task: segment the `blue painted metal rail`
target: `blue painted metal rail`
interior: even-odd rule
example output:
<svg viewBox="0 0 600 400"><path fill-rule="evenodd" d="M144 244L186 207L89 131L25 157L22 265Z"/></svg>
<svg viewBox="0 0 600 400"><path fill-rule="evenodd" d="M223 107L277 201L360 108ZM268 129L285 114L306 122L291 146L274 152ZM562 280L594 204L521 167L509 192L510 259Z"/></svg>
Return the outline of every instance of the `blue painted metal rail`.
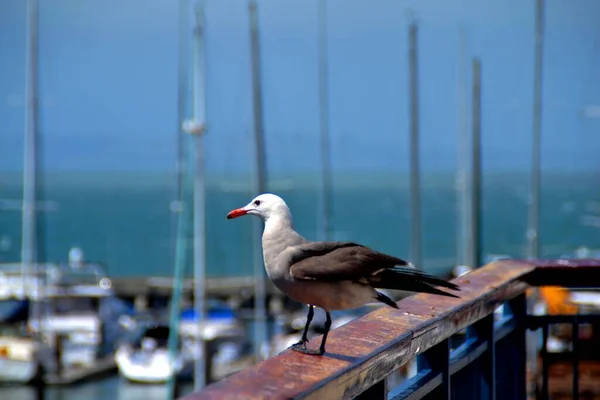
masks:
<svg viewBox="0 0 600 400"><path fill-rule="evenodd" d="M526 333L528 329L541 329L541 341L546 344L550 325L558 323L570 323L573 329L572 374L572 398L577 399L579 395L579 327L581 323L600 322L600 315L527 315L526 290L537 286L558 285L566 287L600 287L600 260L553 260L531 261L501 260L453 280L462 287L461 299L445 298L424 294L411 296L398 302L400 309L381 308L333 331L328 342L328 352L320 358L288 351L187 396L184 400L219 399L279 399L300 398L329 399L348 398L371 399L527 399L527 352ZM396 387L389 387L388 376L416 357L417 373ZM540 352L542 363L542 378L537 392L540 398L548 398L548 354L544 344Z"/></svg>

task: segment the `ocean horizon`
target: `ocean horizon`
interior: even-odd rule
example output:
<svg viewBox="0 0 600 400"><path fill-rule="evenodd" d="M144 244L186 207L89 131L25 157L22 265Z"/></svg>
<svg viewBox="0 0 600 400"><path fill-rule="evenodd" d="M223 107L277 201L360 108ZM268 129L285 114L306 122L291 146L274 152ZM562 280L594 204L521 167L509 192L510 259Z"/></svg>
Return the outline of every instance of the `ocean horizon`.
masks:
<svg viewBox="0 0 600 400"><path fill-rule="evenodd" d="M174 213L170 210L176 194L175 174L164 172L45 172L39 194L43 211L39 212L39 261L66 262L69 249L75 245L83 250L86 260L104 262L111 276L170 276L173 272L176 237ZM332 226L333 240L355 241L402 258L410 258L410 216L407 173L370 172L356 173L334 173ZM592 172L545 172L542 181L540 243L540 257L556 257L572 253L577 247L600 248L599 228L585 222L599 209L598 179ZM251 275L253 255L253 249L251 217L228 222L225 217L229 210L247 204L253 196L251 177L240 174L208 174L206 182L206 264L209 277ZM483 174L482 207L482 255L498 254L518 258L526 257L528 174L516 172L499 172ZM445 275L460 261L458 237L459 221L455 174L441 172L422 173L421 197L423 270ZM290 206L297 231L310 240L323 239L319 219L321 212L321 183L319 174L280 174L269 176L269 190L282 196ZM21 197L21 176L19 172L2 172L0 178L0 262L14 262L20 260L21 213L17 207ZM192 244L190 223L186 270L191 275L191 256Z"/></svg>

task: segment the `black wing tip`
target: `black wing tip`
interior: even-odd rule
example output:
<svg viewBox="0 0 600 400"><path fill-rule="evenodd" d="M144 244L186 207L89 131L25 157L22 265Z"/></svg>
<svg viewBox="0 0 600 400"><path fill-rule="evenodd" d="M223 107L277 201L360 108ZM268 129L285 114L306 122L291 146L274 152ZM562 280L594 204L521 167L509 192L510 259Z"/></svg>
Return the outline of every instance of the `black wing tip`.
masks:
<svg viewBox="0 0 600 400"><path fill-rule="evenodd" d="M375 292L377 293L376 300L377 300L396 309L400 309L399 308L395 302L391 299L382 293L378 291Z"/></svg>
<svg viewBox="0 0 600 400"><path fill-rule="evenodd" d="M444 290L441 290L435 286L443 286L441 285L437 285L433 286L433 285L426 283L422 283L422 284L419 288L415 288L416 293L425 293L437 295L446 297L459 298L461 298L459 296L452 293L450 293Z"/></svg>
<svg viewBox="0 0 600 400"><path fill-rule="evenodd" d="M440 279L440 281L437 285L445 288L450 289L457 291L461 291L461 287L456 284L448 280Z"/></svg>
<svg viewBox="0 0 600 400"><path fill-rule="evenodd" d="M460 298L460 297L452 293L450 293L443 291L440 290L439 293L435 293L442 296L445 296L455 298ZM458 290L460 290L459 288Z"/></svg>
<svg viewBox="0 0 600 400"><path fill-rule="evenodd" d="M450 289L456 291L461 291L461 288L457 285L453 283L448 281L444 281L444 283L430 284L428 285L431 286L436 286L441 287L445 289ZM451 297L460 298L460 297L451 293L441 290L437 289L440 291L439 295L445 295Z"/></svg>
<svg viewBox="0 0 600 400"><path fill-rule="evenodd" d="M439 286L457 291L461 291L460 287L454 283L444 279L421 270L416 268L411 262L406 265L410 268L405 268L401 266L390 269L394 272L402 274L408 274L413 276L417 276L424 280L427 284L435 286Z"/></svg>

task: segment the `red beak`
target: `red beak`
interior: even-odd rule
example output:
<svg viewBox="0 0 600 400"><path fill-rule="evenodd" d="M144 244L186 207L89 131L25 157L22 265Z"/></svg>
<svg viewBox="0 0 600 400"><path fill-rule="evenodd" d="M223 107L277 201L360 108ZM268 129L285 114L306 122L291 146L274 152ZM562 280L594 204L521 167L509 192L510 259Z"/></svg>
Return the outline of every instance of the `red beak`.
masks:
<svg viewBox="0 0 600 400"><path fill-rule="evenodd" d="M237 208L239 209L235 209L229 212L227 216L227 219L231 219L239 217L244 215L247 214L247 211L242 208Z"/></svg>

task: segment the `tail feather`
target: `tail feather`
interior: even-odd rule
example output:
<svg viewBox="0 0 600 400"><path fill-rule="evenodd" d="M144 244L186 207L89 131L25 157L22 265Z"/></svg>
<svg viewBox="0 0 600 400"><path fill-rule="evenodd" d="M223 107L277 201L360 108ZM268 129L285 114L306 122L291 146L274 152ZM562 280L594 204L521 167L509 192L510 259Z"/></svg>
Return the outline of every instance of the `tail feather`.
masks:
<svg viewBox="0 0 600 400"><path fill-rule="evenodd" d="M382 293L377 291L374 292L376 292L376 296L375 299L394 308L398 309L399 308L394 301Z"/></svg>
<svg viewBox="0 0 600 400"><path fill-rule="evenodd" d="M392 269L387 271L393 272L402 276L405 278L412 278L435 286L439 286L451 289L460 291L460 287L453 283L438 277L419 270L412 268L408 268L396 267Z"/></svg>
<svg viewBox="0 0 600 400"><path fill-rule="evenodd" d="M458 298L458 296L438 289L432 286L438 286L454 290L460 291L460 288L455 284L434 276L412 268L397 268L385 270L369 279L373 287L377 288L386 289L402 290L407 291L429 293L444 296Z"/></svg>

